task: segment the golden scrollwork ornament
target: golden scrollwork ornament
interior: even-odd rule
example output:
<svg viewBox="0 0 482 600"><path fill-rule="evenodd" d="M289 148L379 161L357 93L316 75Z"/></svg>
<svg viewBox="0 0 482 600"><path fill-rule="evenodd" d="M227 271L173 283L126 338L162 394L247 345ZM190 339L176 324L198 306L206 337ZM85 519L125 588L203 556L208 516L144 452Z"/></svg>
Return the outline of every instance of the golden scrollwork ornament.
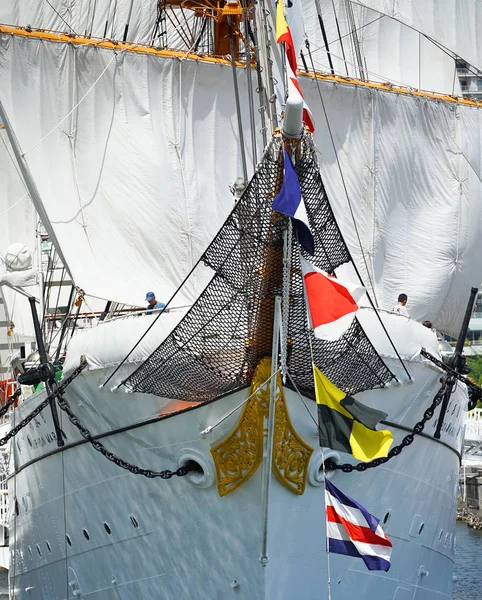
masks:
<svg viewBox="0 0 482 600"><path fill-rule="evenodd" d="M218 490L220 497L229 494L252 476L262 463L264 438L267 433L265 423L269 415L269 381L271 374L271 359L266 357L261 360L256 369L250 391L252 398L248 401L236 426L228 436L211 449L216 469ZM280 375L276 375L275 415L272 468L277 480L297 494L303 494L305 489L308 465L313 449L298 435L291 422L283 392Z"/></svg>

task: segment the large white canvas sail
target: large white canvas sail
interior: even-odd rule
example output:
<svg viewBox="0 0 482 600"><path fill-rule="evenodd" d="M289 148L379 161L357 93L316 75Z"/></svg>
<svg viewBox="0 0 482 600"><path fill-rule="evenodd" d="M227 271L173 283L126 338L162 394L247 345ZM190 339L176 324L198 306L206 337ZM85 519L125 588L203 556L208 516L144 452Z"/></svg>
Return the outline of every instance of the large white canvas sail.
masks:
<svg viewBox="0 0 482 600"><path fill-rule="evenodd" d="M44 206L75 282L89 294L134 305L143 304L146 291L154 290L160 300L170 297L198 259L234 205L228 185L243 173L242 169L231 68L215 63L207 64L167 57L158 57L7 36L2 36L0 43L0 75L7 84L2 85L1 97L37 186ZM190 281L176 303L192 303L206 282L202 278ZM244 124L250 123L244 71L239 71ZM35 97L34 109L24 101L27 96ZM29 63L29 73L22 67Z"/></svg>
<svg viewBox="0 0 482 600"><path fill-rule="evenodd" d="M336 217L369 291L372 282L380 308L391 309L400 293L408 293L411 317L420 320L429 319L441 330L458 334L471 286L479 287L482 280L482 264L480 260L480 233L482 226L482 142L481 137L482 113L480 108L355 86L320 82L318 86L303 84L305 96L315 114L317 124L316 137L320 153L320 168ZM318 89L325 104L331 131L327 129ZM343 181L348 189L349 204Z"/></svg>
<svg viewBox="0 0 482 600"><path fill-rule="evenodd" d="M149 0L119 0L115 2L87 2L80 0L51 0L47 3L34 0L9 0L9 2L2 2L0 6L0 22L7 24L18 24L58 31L75 32L82 35L90 35L98 37L108 37L114 39L123 39L125 29L128 24L128 40L133 41L148 41L153 31L157 13L157 2Z"/></svg>
<svg viewBox="0 0 482 600"><path fill-rule="evenodd" d="M113 52L8 36L0 39L0 76L10 84L1 94L24 150L54 229L78 285L91 294L140 305L147 290L153 288L161 299L170 295L201 254L233 203L227 185L242 173L230 69L219 65L144 56L127 52L115 56ZM366 88L327 83L320 84L366 259L362 257L326 126L316 84L300 79L317 124L316 138L321 151L321 168L339 223L367 284L372 277L380 307L391 308L400 292L409 293L412 317L431 320L443 331L457 332L470 285L479 285L482 275L478 253L481 191L478 176L480 168L479 109ZM66 121L34 149L35 142L43 139L99 79L80 105L72 122ZM191 303L206 282L201 278L191 282L179 302ZM38 97L41 111L30 111L20 100L28 91ZM26 61L32 66L29 77L13 76ZM250 120L244 115L246 134Z"/></svg>
<svg viewBox="0 0 482 600"><path fill-rule="evenodd" d="M184 28L193 33L193 11L178 9L174 13L168 8L169 16L157 28L158 4L155 0L117 0L113 2L90 2L79 0L49 0L49 2L34 0L10 0L0 3L0 23L34 27L54 31L73 33L116 40L126 40L139 43L157 43L161 32L165 32L161 39L170 47L178 48L187 41L185 35L180 35L179 30Z"/></svg>
<svg viewBox="0 0 482 600"><path fill-rule="evenodd" d="M450 55L403 22L392 19L368 7L353 5L342 0L320 0L321 14L335 72L341 75L397 84L449 94L458 94L460 89L455 72L455 62ZM310 42L313 60L317 69L329 72L330 66L320 26L315 2L311 0L301 0L306 31ZM350 8L353 20L348 19L347 4ZM355 40L360 54L361 64L356 52Z"/></svg>
<svg viewBox="0 0 482 600"><path fill-rule="evenodd" d="M11 244L19 242L25 244L33 253L36 243L36 237L35 233L36 225L35 211L18 169L5 129L0 124L0 256L3 257L7 248Z"/></svg>
<svg viewBox="0 0 482 600"><path fill-rule="evenodd" d="M401 22L431 38L444 47L451 53L465 60L477 69L482 70L482 43L479 36L482 26L482 6L479 1L441 0L355 0L355 2L379 12Z"/></svg>
<svg viewBox="0 0 482 600"><path fill-rule="evenodd" d="M12 150L5 129L0 128L0 281L6 269L3 259L9 246L13 244L22 244L26 246L33 257L35 263L37 262L36 225L36 213L15 162ZM13 333L23 335L33 335L33 329L30 306L26 297L3 285L3 307L8 321L12 321L15 326ZM38 297L38 286L30 286L23 291ZM21 281L21 273L19 273L19 281Z"/></svg>

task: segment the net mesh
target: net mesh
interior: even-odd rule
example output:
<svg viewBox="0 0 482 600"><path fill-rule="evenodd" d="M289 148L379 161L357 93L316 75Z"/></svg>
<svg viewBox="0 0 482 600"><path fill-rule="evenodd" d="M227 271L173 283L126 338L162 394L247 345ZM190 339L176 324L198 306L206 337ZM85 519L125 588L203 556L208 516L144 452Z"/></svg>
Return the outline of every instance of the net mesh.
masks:
<svg viewBox="0 0 482 600"><path fill-rule="evenodd" d="M213 278L180 324L153 353L124 383L133 391L153 393L162 397L191 401L207 401L250 384L254 370L262 357L271 355L275 297L283 295L283 247L284 232L289 225L289 219L271 209L271 203L281 187L283 178L283 141L276 135L267 150L261 164L242 197L202 258L202 262L213 270ZM309 344L310 336L316 364L333 383L349 394L383 385L394 377L379 356L356 319L341 339L329 342L314 338L308 329L301 271L299 246L294 237L291 246L291 277L289 294L284 294L289 300L288 330L283 337L287 340L286 357L289 372L298 389L308 397L314 397L311 357ZM330 273L351 258L334 218L319 172L310 135L304 136L294 151L297 172L312 230L315 234L315 258L307 257L313 264Z"/></svg>

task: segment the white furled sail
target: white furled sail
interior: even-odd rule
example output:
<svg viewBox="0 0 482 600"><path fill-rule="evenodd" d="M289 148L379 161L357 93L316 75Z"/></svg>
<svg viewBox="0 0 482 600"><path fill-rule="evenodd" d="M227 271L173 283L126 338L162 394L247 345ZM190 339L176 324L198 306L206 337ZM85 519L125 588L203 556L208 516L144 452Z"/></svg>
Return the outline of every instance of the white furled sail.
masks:
<svg viewBox="0 0 482 600"><path fill-rule="evenodd" d="M480 1L440 0L355 0L355 2L403 23L437 42L453 55L462 58L474 67L480 70L482 69L482 42L479 35L482 27L482 13Z"/></svg>
<svg viewBox="0 0 482 600"><path fill-rule="evenodd" d="M427 97L323 81L307 83L301 78L304 94L317 119L316 140L321 153L320 168L336 218L368 290L376 297L380 308L391 309L401 292L409 296L408 308L412 317L418 320L431 320L438 329L458 335L471 286L479 287L482 277L482 264L480 260L480 231L482 227L482 142L481 137L482 113L480 108L435 100ZM324 102L331 131L327 128L318 89Z"/></svg>
<svg viewBox="0 0 482 600"><path fill-rule="evenodd" d="M11 146L5 129L0 124L0 255L2 262L8 247L15 243L21 243L26 245L30 252L34 251L36 243L35 231L36 227L36 213L17 167Z"/></svg>
<svg viewBox="0 0 482 600"><path fill-rule="evenodd" d="M320 0L321 14L335 73L345 76L404 85L449 94L460 94L458 79L455 75L455 63L452 56L403 22L392 19L379 12L375 6L371 9L369 2L365 3L367 7L345 2L345 0ZM301 0L306 31L310 41L312 57L316 68L325 72L330 72L330 65L321 30L315 1ZM311 64L303 49L309 67Z"/></svg>
<svg viewBox="0 0 482 600"><path fill-rule="evenodd" d="M0 41L0 76L10 84L3 86L2 101L40 194L46 212L76 284L91 295L135 305L143 304L146 291L152 290L164 301L172 295L196 262L234 205L228 185L243 173L238 135L231 69L217 61L198 63L169 56L151 56L134 52L117 52L100 48L3 35ZM177 304L192 303L207 281L192 280L177 300ZM244 70L239 72L244 124L250 124ZM33 95L37 98L36 111L19 99ZM23 66L30 63L31 69L27 76Z"/></svg>
<svg viewBox="0 0 482 600"><path fill-rule="evenodd" d="M36 213L15 162L14 156L5 129L1 125L0 130L0 285L7 283L14 286L29 286L23 291L38 297L38 288L34 269L37 261L36 224ZM26 297L4 285L3 290L4 309L10 321L15 325L10 334L33 335L33 327L29 303ZM31 254L34 264L29 269L27 263L22 265L18 257L16 248L23 248L22 255ZM11 256L7 255L10 248L15 253Z"/></svg>
<svg viewBox="0 0 482 600"><path fill-rule="evenodd" d="M142 304L145 292L152 289L163 300L171 296L199 258L233 205L228 187L242 172L230 68L216 64L146 55L4 35L0 40L0 77L9 83L1 96L40 193L44 207L77 285L89 294L135 305ZM390 309L401 291L410 295L409 309L414 319L429 319L441 330L457 334L470 285L479 285L482 275L477 252L477 232L480 227L480 141L472 122L480 120L478 108L441 102L417 96L341 84L319 82L363 249L362 255L315 82L299 78L316 123L315 137L322 152L321 170L337 219L369 289L371 278L378 304ZM191 304L207 282L207 272L189 280L175 303ZM30 112L20 98L33 93L45 109ZM245 135L249 132L248 100L242 104ZM34 76L21 77L21 64L30 63ZM245 70L237 69L243 95ZM49 167L55 163L55 177Z"/></svg>
<svg viewBox="0 0 482 600"><path fill-rule="evenodd" d="M74 0L51 0L47 3L34 0L14 0L1 3L0 10L0 22L7 24L19 24L56 31L75 32L82 35L91 35L97 37L108 37L112 39L123 39L125 29L128 24L128 37L129 41L147 42L155 24L157 11L157 2L150 0L118 0L114 2L103 2L87 3Z"/></svg>
<svg viewBox="0 0 482 600"><path fill-rule="evenodd" d="M51 0L47 3L34 0L13 0L0 3L0 23L14 25L29 26L42 29L116 40L125 40L138 43L151 44L161 42L163 46L174 48L182 47L180 43L189 44L192 40L188 41L185 34L178 30L185 28L195 35L194 17L192 11L175 8L173 13L169 8L169 17L159 21L158 3L154 0L116 0L116 2L80 2L76 0Z"/></svg>

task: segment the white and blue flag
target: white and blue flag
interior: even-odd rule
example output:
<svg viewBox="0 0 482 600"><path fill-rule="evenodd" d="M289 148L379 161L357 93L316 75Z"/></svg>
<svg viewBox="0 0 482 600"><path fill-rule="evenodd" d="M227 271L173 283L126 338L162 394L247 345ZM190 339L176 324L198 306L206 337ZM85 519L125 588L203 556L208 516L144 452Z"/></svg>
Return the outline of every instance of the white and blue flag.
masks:
<svg viewBox="0 0 482 600"><path fill-rule="evenodd" d="M288 152L284 149L284 180L280 191L273 201L272 206L273 209L292 218L292 223L299 243L308 254L314 255L315 249L314 238L310 227L306 210L297 174L295 170Z"/></svg>

